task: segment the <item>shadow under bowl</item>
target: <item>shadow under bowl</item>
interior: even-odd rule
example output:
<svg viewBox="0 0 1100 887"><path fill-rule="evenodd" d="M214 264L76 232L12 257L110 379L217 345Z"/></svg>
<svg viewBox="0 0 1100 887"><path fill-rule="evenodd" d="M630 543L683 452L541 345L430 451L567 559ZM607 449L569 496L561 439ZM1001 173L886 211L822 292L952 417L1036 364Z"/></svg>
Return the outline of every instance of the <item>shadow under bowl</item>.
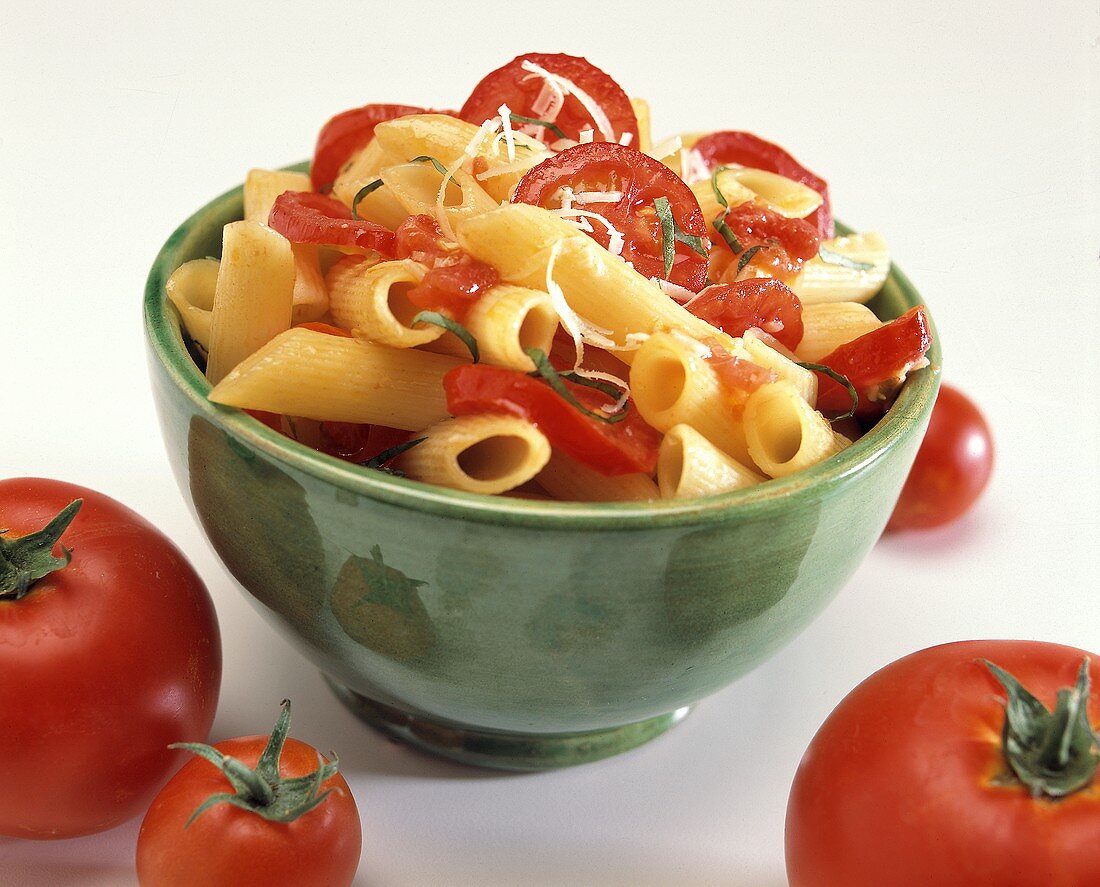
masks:
<svg viewBox="0 0 1100 887"><path fill-rule="evenodd" d="M222 226L243 216L239 187L202 208L169 238L152 267L145 294L145 322L153 391L173 472L214 549L263 614L327 677L340 699L367 722L397 738L459 761L504 769L539 770L596 760L637 746L681 720L694 702L724 687L769 657L818 615L860 563L883 529L920 443L939 384L940 351L934 344L929 367L911 375L888 415L854 445L820 465L787 478L706 499L635 504L578 504L489 497L447 490L347 464L287 439L246 414L208 402L209 386L193 360L163 286L173 270L187 260L220 254ZM896 317L922 300L896 268L871 306L883 319Z"/></svg>

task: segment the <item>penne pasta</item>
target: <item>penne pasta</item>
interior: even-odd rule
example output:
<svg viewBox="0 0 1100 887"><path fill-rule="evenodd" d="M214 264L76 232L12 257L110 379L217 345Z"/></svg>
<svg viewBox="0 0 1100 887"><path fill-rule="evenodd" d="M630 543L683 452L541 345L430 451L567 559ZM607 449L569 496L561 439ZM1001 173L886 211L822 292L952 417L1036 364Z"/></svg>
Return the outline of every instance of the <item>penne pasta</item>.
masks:
<svg viewBox="0 0 1100 887"><path fill-rule="evenodd" d="M636 97L630 97L630 102L636 118L639 135L638 142L635 146L637 150L648 153L653 145L651 131L651 115L649 103L644 99Z"/></svg>
<svg viewBox="0 0 1100 887"><path fill-rule="evenodd" d="M224 405L314 419L380 425L416 432L445 419L448 414L442 383L443 375L463 361L412 349L396 349L298 327L278 335L225 376L210 393L211 400Z"/></svg>
<svg viewBox="0 0 1100 887"><path fill-rule="evenodd" d="M717 448L691 426L681 424L672 427L663 438L659 453L657 475L661 498L691 498L712 495L754 485L767 479Z"/></svg>
<svg viewBox="0 0 1100 887"><path fill-rule="evenodd" d="M396 465L412 479L469 492L498 494L522 485L536 476L549 459L551 450L545 436L526 420L502 414L483 414L448 419L425 429L425 441L408 450L396 460Z"/></svg>
<svg viewBox="0 0 1100 887"><path fill-rule="evenodd" d="M313 191L312 185L308 174L293 171L269 170L254 168L248 172L244 186L244 220L255 221L266 224L273 204L276 198L286 191Z"/></svg>
<svg viewBox="0 0 1100 887"><path fill-rule="evenodd" d="M295 277L292 298L292 322L296 324L317 321L327 313L329 305L328 292L321 269L319 254L320 248L312 244L291 244L294 261Z"/></svg>
<svg viewBox="0 0 1100 887"><path fill-rule="evenodd" d="M549 295L542 291L502 284L492 288L473 305L464 321L466 326L479 344L482 360L487 363L528 372L534 371L535 367L525 350L531 347L550 354L559 320Z"/></svg>
<svg viewBox="0 0 1100 887"><path fill-rule="evenodd" d="M790 285L804 305L826 302L867 302L882 288L890 269L890 254L884 238L879 233L869 232L838 237L822 242L820 255L808 261Z"/></svg>
<svg viewBox="0 0 1100 887"><path fill-rule="evenodd" d="M789 383L781 381L763 386L749 396L744 409L744 429L751 458L762 471L771 477L783 477L816 464L838 453L850 444L849 440L833 430L829 422L809 405Z"/></svg>
<svg viewBox="0 0 1100 887"><path fill-rule="evenodd" d="M854 302L813 303L803 307L802 319L804 328L803 338L795 350L800 360L807 362L817 362L840 346L881 326L882 322L864 305Z"/></svg>
<svg viewBox="0 0 1100 887"><path fill-rule="evenodd" d="M371 264L364 262L356 264L342 262L338 272L329 274L332 284L330 299L330 314L337 325L350 331L358 338L396 348L412 348L438 339L445 331L439 326L424 324L412 329L410 323L420 310L408 300L407 292L419 284L425 273L425 267L409 259Z"/></svg>
<svg viewBox="0 0 1100 887"><path fill-rule="evenodd" d="M381 172L382 181L407 214L435 214L437 209L437 196L441 186L443 175L429 162L394 165ZM459 170L449 179L443 205L447 217L452 226L462 219L492 210L498 206L498 202L488 195L469 173Z"/></svg>
<svg viewBox="0 0 1100 887"><path fill-rule="evenodd" d="M205 355L209 351L212 308L214 301L219 265L218 259L205 258L193 260L183 264L174 271L166 283L166 294L177 310L187 334L202 350Z"/></svg>
<svg viewBox="0 0 1100 887"><path fill-rule="evenodd" d="M291 325L295 272L294 258L290 243L280 234L255 221L241 221L226 225L223 232L223 248L212 309L209 357L206 374L211 384L217 384L230 370L264 344Z"/></svg>
<svg viewBox="0 0 1100 887"><path fill-rule="evenodd" d="M647 475L639 473L611 476L602 474L559 451L553 451L548 462L535 478L536 482L555 499L566 501L591 502L618 502L651 501L661 497L656 483Z"/></svg>

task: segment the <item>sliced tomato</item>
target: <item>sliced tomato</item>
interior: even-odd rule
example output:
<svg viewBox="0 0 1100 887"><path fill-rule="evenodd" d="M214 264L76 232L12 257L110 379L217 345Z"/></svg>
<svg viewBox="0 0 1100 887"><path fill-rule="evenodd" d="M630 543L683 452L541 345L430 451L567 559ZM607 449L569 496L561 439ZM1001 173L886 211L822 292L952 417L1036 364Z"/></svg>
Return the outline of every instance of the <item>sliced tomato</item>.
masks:
<svg viewBox="0 0 1100 887"><path fill-rule="evenodd" d="M467 254L456 244L445 239L439 225L430 214L411 215L399 227L395 236L395 251L398 258L409 258L426 265L429 269L420 283L406 294L409 301L417 307L434 310L443 309L460 319L476 300L499 281L499 275L494 267Z"/></svg>
<svg viewBox="0 0 1100 887"><path fill-rule="evenodd" d="M478 364L457 366L446 374L443 381L449 411L456 416L486 413L503 413L524 418L536 425L552 445L597 471L609 476L641 472L651 474L655 469L661 435L644 421L631 404L626 418L616 423L602 422L587 416L560 396L543 381L515 370ZM565 381L570 391L588 409L594 410L611 402L609 397L593 389Z"/></svg>
<svg viewBox="0 0 1100 887"><path fill-rule="evenodd" d="M818 230L822 239L834 237L834 227L826 181L804 167L791 155L782 148L751 133L742 131L721 131L706 135L693 146L710 170L722 165L732 164L759 169L778 174L810 187L822 196L824 202L808 219Z"/></svg>
<svg viewBox="0 0 1100 887"><path fill-rule="evenodd" d="M349 208L334 198L312 192L286 191L275 199L267 224L293 243L307 243L325 245L355 247L377 251L388 257L393 256L394 234L382 226L366 220L354 219Z"/></svg>
<svg viewBox="0 0 1100 887"><path fill-rule="evenodd" d="M496 116L501 105L507 104L512 113L553 123L569 139L578 140L582 130L593 129L593 140L617 142L627 133L635 143L639 137L637 120L628 96L610 76L583 58L560 54L526 53L486 75L477 85L459 112L462 119L478 125ZM525 61L570 82L603 111L607 121L593 120L594 115L575 94L566 95L559 103L545 77L524 68ZM559 139L557 133L538 126L530 131L548 144Z"/></svg>
<svg viewBox="0 0 1100 887"><path fill-rule="evenodd" d="M688 311L731 336L738 337L751 328L759 328L793 351L803 337L802 305L796 294L780 280L765 278L752 278L728 284L720 284L707 287L686 306Z"/></svg>
<svg viewBox="0 0 1100 887"><path fill-rule="evenodd" d="M754 201L747 201L728 210L721 219L727 229L725 236L714 236L711 260L715 271L721 274L729 267L726 277L733 278L739 273L743 263L750 263L776 277L790 279L800 271L805 261L817 255L821 239L815 227L805 220L787 218ZM734 244L724 239L731 234Z"/></svg>
<svg viewBox="0 0 1100 887"><path fill-rule="evenodd" d="M331 118L322 128L318 136L310 171L311 180L315 190L322 191L330 187L344 164L358 151L367 145L373 137L375 127L380 123L400 117L414 114L441 113L418 107L393 104L369 104L362 107L345 111Z"/></svg>
<svg viewBox="0 0 1100 887"><path fill-rule="evenodd" d="M916 306L895 320L840 346L818 362L851 380L859 395L858 414L866 416L874 416L882 413L912 367L920 361L931 346L932 338L924 306ZM817 373L819 384L817 408L823 412L846 412L850 406L850 396L846 388L822 373Z"/></svg>
<svg viewBox="0 0 1100 887"><path fill-rule="evenodd" d="M710 350L710 354L705 358L706 362L714 371L728 407L740 414L749 395L764 385L776 381L777 376L774 371L733 355L715 338L703 339L702 343Z"/></svg>
<svg viewBox="0 0 1100 887"><path fill-rule="evenodd" d="M569 148L529 170L517 185L512 201L556 209L561 209L561 189L569 186L575 193L596 192L615 192L622 195L617 202L587 204L576 208L596 213L623 236L621 256L648 278L666 278L663 246L665 233L655 203L660 198L667 198L675 228L683 237L696 238L697 250L680 239L674 239L674 259L667 280L694 291L701 289L705 282L708 268L706 223L696 198L687 185L665 165L632 148L610 143L590 143ZM606 225L598 219L582 216L591 226L590 236L607 249L610 245L611 235Z"/></svg>

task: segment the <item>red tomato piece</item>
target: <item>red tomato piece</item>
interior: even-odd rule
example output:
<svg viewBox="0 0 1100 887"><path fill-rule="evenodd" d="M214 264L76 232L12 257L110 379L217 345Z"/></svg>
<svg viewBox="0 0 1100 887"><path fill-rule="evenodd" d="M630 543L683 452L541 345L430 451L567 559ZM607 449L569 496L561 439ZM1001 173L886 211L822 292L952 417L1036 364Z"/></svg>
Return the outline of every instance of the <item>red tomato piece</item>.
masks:
<svg viewBox="0 0 1100 887"><path fill-rule="evenodd" d="M140 887L271 887L278 884L299 887L347 887L352 884L359 862L362 842L360 821L355 801L343 776L310 745L284 736L290 722L288 708L271 736L249 736L191 749L201 756L190 759L157 795L144 818L138 838L136 864ZM250 772L234 774L239 790L212 759L220 761L230 756ZM297 787L290 781L314 776L323 765L321 785L314 791L311 779ZM217 795L223 798L195 816L195 812ZM245 806L236 806L223 800L227 795Z"/></svg>
<svg viewBox="0 0 1100 887"><path fill-rule="evenodd" d="M344 164L358 151L369 143L373 137L375 127L380 123L400 117L416 114L441 113L414 106L391 104L369 104L362 107L345 111L331 118L322 128L319 133L310 170L311 180L315 191L322 191L330 187Z"/></svg>
<svg viewBox="0 0 1100 887"><path fill-rule="evenodd" d="M817 362L846 377L855 387L859 395L858 414L869 417L881 414L914 365L920 362L933 342L924 306L916 306L898 318L839 347ZM850 408L851 400L847 389L824 374L817 373L819 383L817 408L823 412L845 413Z"/></svg>
<svg viewBox="0 0 1100 887"><path fill-rule="evenodd" d="M545 382L518 371L479 364L459 366L448 372L443 381L449 411L455 416L488 413L503 413L524 418L536 425L553 445L579 461L608 476L640 472L650 474L655 470L661 435L646 423L631 404L626 418L616 423L602 422L585 415L552 390ZM593 389L566 381L569 390L587 409L594 410L611 402L607 396Z"/></svg>
<svg viewBox="0 0 1100 887"><path fill-rule="evenodd" d="M377 251L388 257L393 257L394 233L373 222L354 219L349 208L334 198L312 192L286 191L275 199L267 224L293 243L307 243L323 245L355 247Z"/></svg>
<svg viewBox="0 0 1100 887"><path fill-rule="evenodd" d="M499 274L493 266L469 256L456 244L445 240L436 220L430 214L410 215L399 227L395 236L395 251L398 258L410 258L430 267L420 284L408 291L407 297L412 304L421 308L435 310L444 309L460 320L470 306L486 291L499 282Z"/></svg>
<svg viewBox="0 0 1100 887"><path fill-rule="evenodd" d="M1002 745L1006 690L984 662L990 662L1009 673L1047 709L1056 706L1061 689L1078 686L1084 658L1092 689L1100 683L1100 656L1057 644L1015 640L979 640L935 646L902 658L868 677L836 707L813 738L796 773L786 811L786 865L790 887L978 887L1086 887L1100 883L1100 784L1083 769L1086 784L1054 799L1043 791L1033 797L1026 766L1022 776ZM1096 739L1086 732L1100 722L1100 694L1086 689L1075 719L1072 761L1082 765ZM1063 733L1048 720L1041 731L1026 731L1035 748L1059 749ZM1055 762L1045 782L1065 781L1067 764Z"/></svg>
<svg viewBox="0 0 1100 887"><path fill-rule="evenodd" d="M711 170L719 166L733 164L772 172L806 185L819 193L823 199L823 203L808 219L817 229L822 239L834 237L834 228L827 185L826 181L804 167L791 155L779 146L744 131L721 131L706 135L694 145L694 150L700 155Z"/></svg>
<svg viewBox="0 0 1100 887"><path fill-rule="evenodd" d="M795 293L780 280L765 278L752 278L732 283L709 286L686 306L688 311L731 336L738 337L751 328L760 328L792 351L800 342L803 336L802 305Z"/></svg>
<svg viewBox="0 0 1100 887"><path fill-rule="evenodd" d="M184 753L167 747L173 742L205 740L214 717L221 679L221 647L215 611L204 584L180 551L150 523L122 504L96 491L55 480L15 477L0 482L0 561L6 567L15 546L52 524L53 532L39 538L49 572L37 571L22 597L7 580L19 580L5 569L0 574L0 835L40 839L65 838L108 830L143 811L160 785L182 764ZM59 515L77 499L84 502L66 527Z"/></svg>
<svg viewBox="0 0 1100 887"><path fill-rule="evenodd" d="M478 125L496 116L501 105L506 103L512 113L553 123L564 132L566 138L577 140L584 129L594 129L594 140L616 142L628 132L635 143L639 137L637 120L628 96L610 76L583 58L560 54L527 53L486 75L477 85L459 112L460 118ZM539 103L540 94L549 97L552 93L542 76L524 69L525 60L550 73L569 80L602 109L611 128L611 133L603 132L591 113L575 95L566 95L557 113ZM533 131L549 145L560 137L545 128L538 128Z"/></svg>
<svg viewBox="0 0 1100 887"><path fill-rule="evenodd" d="M647 278L665 278L662 225L654 202L660 198L667 198L675 227L684 235L698 239L701 252L678 239L674 241L675 254L668 281L696 292L705 284L708 268L706 224L696 198L687 185L665 165L634 149L611 143L590 143L569 148L530 169L518 183L512 201L555 209L561 208L561 188L570 187L574 192L611 191L620 193L621 197L616 203L599 203L578 207L598 214L623 235L622 257ZM591 220L590 236L607 249L610 244L611 232L597 219Z"/></svg>
<svg viewBox="0 0 1100 887"><path fill-rule="evenodd" d="M994 461L994 446L989 426L974 402L954 387L941 385L926 433L887 528L892 531L938 527L959 518L977 501L990 479Z"/></svg>
<svg viewBox="0 0 1100 887"><path fill-rule="evenodd" d="M715 338L703 339L702 344L709 348L711 354L704 359L714 371L730 405L737 410L743 409L744 403L749 394L766 384L776 381L777 376L774 371L733 355Z"/></svg>
<svg viewBox="0 0 1100 887"><path fill-rule="evenodd" d="M817 255L821 238L812 224L800 219L789 219L756 202L748 201L728 210L722 218L742 249L734 256L732 248L722 236L713 237L714 248L719 254L719 264L740 264L749 250L754 250L750 259L751 264L766 270L773 275L789 279L800 271L804 262Z"/></svg>

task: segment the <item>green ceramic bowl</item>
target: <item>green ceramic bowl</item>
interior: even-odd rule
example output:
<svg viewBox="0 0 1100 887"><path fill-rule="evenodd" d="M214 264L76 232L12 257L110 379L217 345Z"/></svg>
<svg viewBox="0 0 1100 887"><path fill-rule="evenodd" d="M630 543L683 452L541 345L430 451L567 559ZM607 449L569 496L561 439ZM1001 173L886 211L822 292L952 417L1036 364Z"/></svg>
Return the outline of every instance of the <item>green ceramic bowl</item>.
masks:
<svg viewBox="0 0 1100 887"><path fill-rule="evenodd" d="M694 703L757 666L805 627L838 591L877 539L888 519L926 426L939 382L940 351L933 347L930 367L914 374L883 422L843 453L807 471L743 491L692 501L644 504L576 504L487 497L442 489L349 465L288 440L245 414L207 401L208 385L189 355L177 316L164 297L164 281L183 261L220 253L222 225L243 216L240 187L205 206L168 238L149 275L144 304L153 390L172 467L213 547L265 616L324 674L339 697L367 722L393 736L463 762L508 769L543 769L597 760L645 742L681 719ZM921 301L909 282L895 270L871 307L889 319Z"/></svg>

